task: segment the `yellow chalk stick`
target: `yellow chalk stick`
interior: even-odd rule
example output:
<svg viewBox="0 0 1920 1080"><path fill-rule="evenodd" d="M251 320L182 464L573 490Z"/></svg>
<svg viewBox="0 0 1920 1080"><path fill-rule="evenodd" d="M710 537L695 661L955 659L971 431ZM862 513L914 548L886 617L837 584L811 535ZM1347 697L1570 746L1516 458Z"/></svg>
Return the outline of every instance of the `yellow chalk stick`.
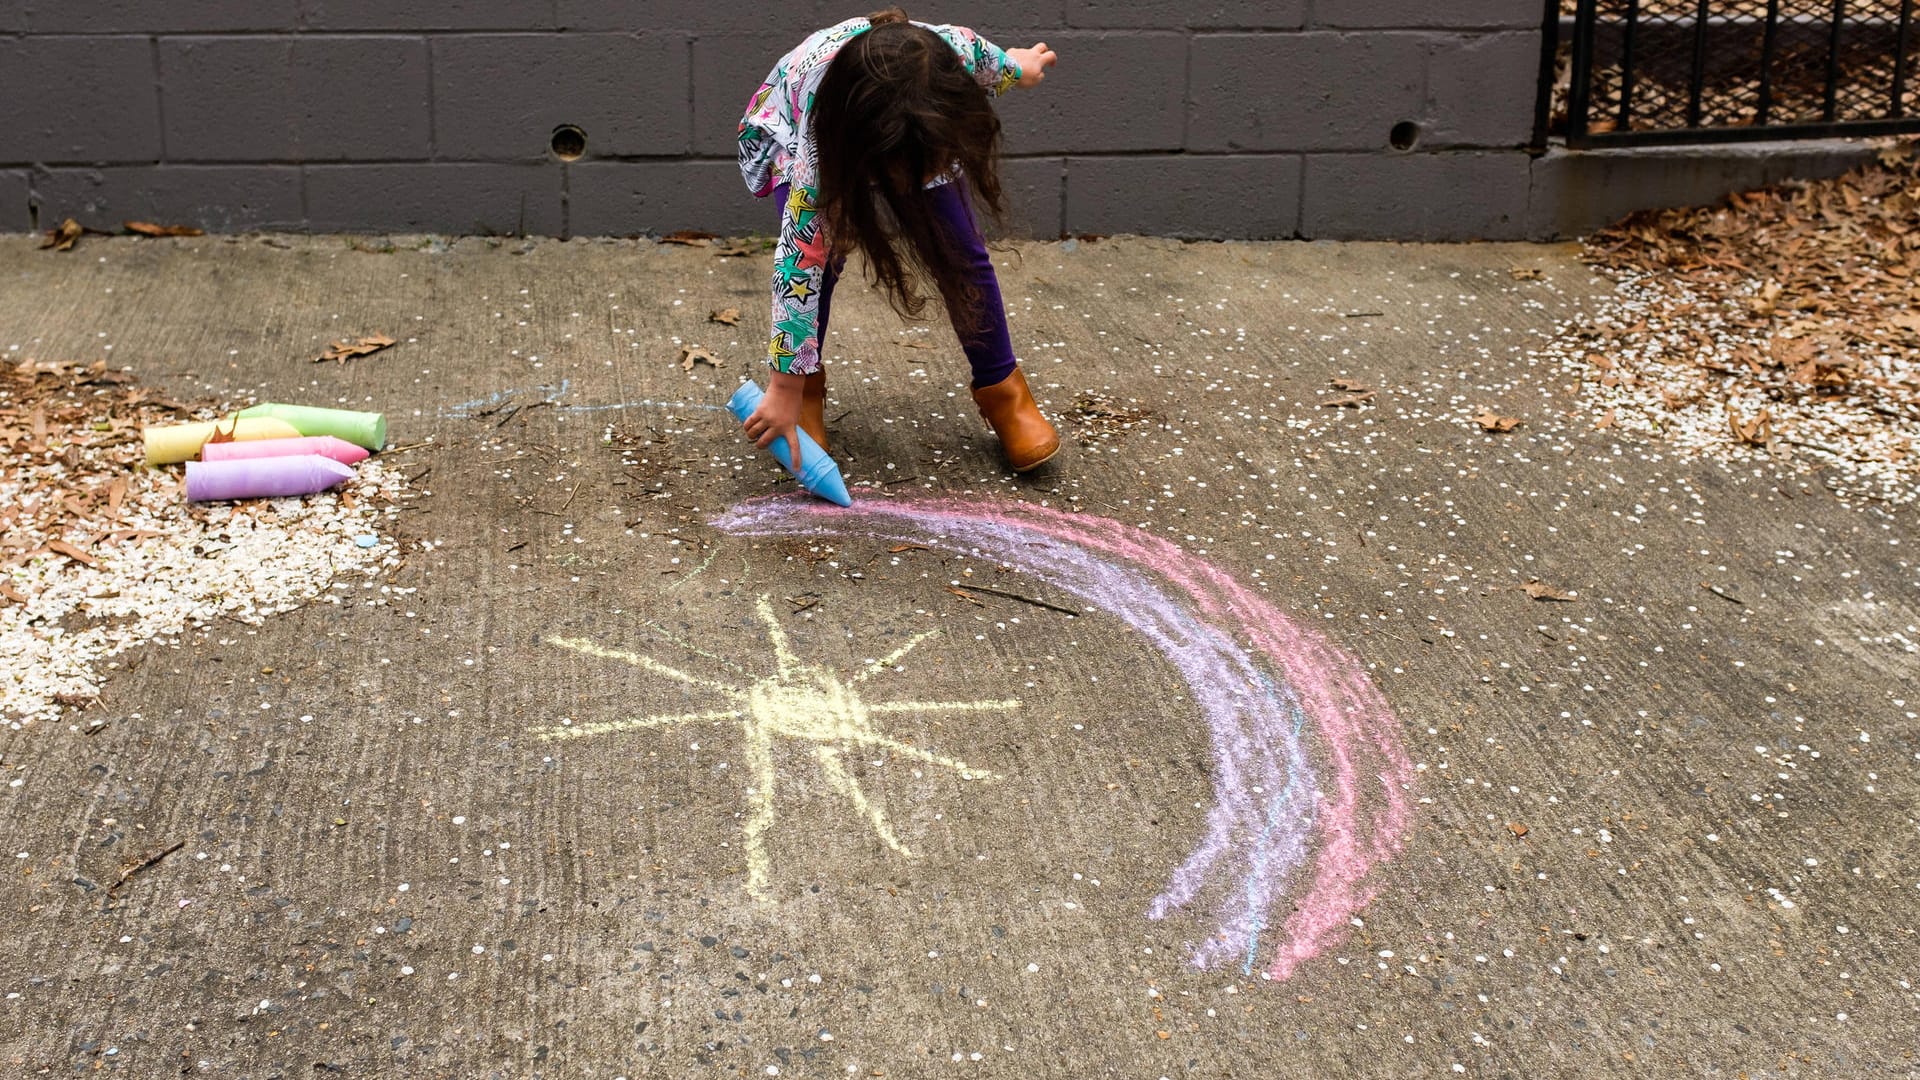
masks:
<svg viewBox="0 0 1920 1080"><path fill-rule="evenodd" d="M280 438L298 438L300 433L287 422L271 418L239 418L142 429L147 464L154 465L181 463L194 458L218 430L225 440L245 441Z"/></svg>

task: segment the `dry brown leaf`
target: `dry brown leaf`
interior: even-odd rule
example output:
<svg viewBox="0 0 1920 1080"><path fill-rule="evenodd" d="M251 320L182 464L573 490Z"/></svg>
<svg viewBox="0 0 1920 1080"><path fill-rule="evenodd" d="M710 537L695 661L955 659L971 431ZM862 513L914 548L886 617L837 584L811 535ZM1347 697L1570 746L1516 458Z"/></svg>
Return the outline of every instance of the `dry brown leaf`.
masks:
<svg viewBox="0 0 1920 1080"><path fill-rule="evenodd" d="M696 230L680 230L661 237L661 242L686 246L701 247L709 246L710 242L716 238L718 234Z"/></svg>
<svg viewBox="0 0 1920 1080"><path fill-rule="evenodd" d="M740 315L739 308L729 307L711 311L709 317L710 321L730 326L738 326Z"/></svg>
<svg viewBox="0 0 1920 1080"><path fill-rule="evenodd" d="M212 432L207 441L210 444L217 444L228 443L236 441L237 427L239 419L236 415L226 429L221 429L219 420L215 422Z"/></svg>
<svg viewBox="0 0 1920 1080"><path fill-rule="evenodd" d="M1509 270L1510 277L1514 280L1521 281L1543 280L1545 275L1540 269L1531 267L1516 267Z"/></svg>
<svg viewBox="0 0 1920 1080"><path fill-rule="evenodd" d="M1526 825L1515 823L1509 823L1507 826L1508 830L1517 838L1524 838L1530 831Z"/></svg>
<svg viewBox="0 0 1920 1080"><path fill-rule="evenodd" d="M759 250L758 246L751 241L737 241L714 247L711 254L715 257L745 257L757 254Z"/></svg>
<svg viewBox="0 0 1920 1080"><path fill-rule="evenodd" d="M889 553L897 554L909 551L922 550L930 550L926 545L908 543L904 543L893 546L888 549Z"/></svg>
<svg viewBox="0 0 1920 1080"><path fill-rule="evenodd" d="M1349 394L1336 398L1325 400L1320 403L1322 407L1351 408L1357 408L1376 396L1376 391L1368 390L1364 392Z"/></svg>
<svg viewBox="0 0 1920 1080"><path fill-rule="evenodd" d="M1765 447L1771 442L1773 436L1770 411L1763 409L1751 421L1743 422L1729 403L1726 411L1730 428L1737 441L1742 444Z"/></svg>
<svg viewBox="0 0 1920 1080"><path fill-rule="evenodd" d="M1490 410L1483 410L1472 418L1486 431L1492 433L1502 433L1510 431L1518 427L1523 421L1519 418L1507 417L1499 415Z"/></svg>
<svg viewBox="0 0 1920 1080"><path fill-rule="evenodd" d="M1608 409L1596 422L1594 426L1596 430L1612 429L1616 424L1616 414L1614 409Z"/></svg>
<svg viewBox="0 0 1920 1080"><path fill-rule="evenodd" d="M1521 587L1532 599L1547 601L1572 602L1576 598L1572 594L1558 590L1536 579L1530 579Z"/></svg>
<svg viewBox="0 0 1920 1080"><path fill-rule="evenodd" d="M98 565L98 559L76 546L64 540L54 539L47 542L46 547L50 550L84 564L90 567Z"/></svg>
<svg viewBox="0 0 1920 1080"><path fill-rule="evenodd" d="M1356 380L1345 378L1335 378L1331 380L1331 385L1336 389L1353 393L1369 392L1372 388Z"/></svg>
<svg viewBox="0 0 1920 1080"><path fill-rule="evenodd" d="M679 364L683 371L692 372L697 363L704 363L715 368L724 367L724 361L702 347L696 346L688 346L681 349Z"/></svg>
<svg viewBox="0 0 1920 1080"><path fill-rule="evenodd" d="M79 238L86 231L75 219L67 218L54 229L48 230L45 241L40 245L41 249L51 249L62 252L71 250Z"/></svg>
<svg viewBox="0 0 1920 1080"><path fill-rule="evenodd" d="M346 360L373 354L396 344L396 340L384 334L372 334L353 341L337 340L320 356L314 359L316 363L332 360L344 363Z"/></svg>
<svg viewBox="0 0 1920 1080"><path fill-rule="evenodd" d="M205 235L203 230L192 226L176 225L162 225L140 221L126 221L123 226L128 232L145 237L197 237Z"/></svg>

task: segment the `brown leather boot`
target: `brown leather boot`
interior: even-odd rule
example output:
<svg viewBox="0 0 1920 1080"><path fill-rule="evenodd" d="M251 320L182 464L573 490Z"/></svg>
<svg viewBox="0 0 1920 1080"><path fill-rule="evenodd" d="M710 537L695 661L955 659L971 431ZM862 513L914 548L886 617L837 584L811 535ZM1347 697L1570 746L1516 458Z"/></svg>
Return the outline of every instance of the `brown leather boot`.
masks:
<svg viewBox="0 0 1920 1080"><path fill-rule="evenodd" d="M826 373L823 369L806 375L798 424L819 446L823 452L828 450L827 432L825 427L824 408L826 388Z"/></svg>
<svg viewBox="0 0 1920 1080"><path fill-rule="evenodd" d="M1022 370L1016 367L1007 378L991 386L973 389L972 393L981 414L999 437L1008 461L1016 472L1026 472L1038 467L1056 454L1060 445L1058 433L1038 409Z"/></svg>

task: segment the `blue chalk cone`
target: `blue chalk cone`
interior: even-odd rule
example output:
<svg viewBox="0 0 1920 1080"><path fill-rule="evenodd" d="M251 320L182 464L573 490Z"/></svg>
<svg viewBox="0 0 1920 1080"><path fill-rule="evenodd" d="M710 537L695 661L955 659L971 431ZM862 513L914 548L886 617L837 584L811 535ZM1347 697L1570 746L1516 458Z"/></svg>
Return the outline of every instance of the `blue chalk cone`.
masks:
<svg viewBox="0 0 1920 1080"><path fill-rule="evenodd" d="M766 449L796 480L809 493L841 506L851 506L851 499L837 463L803 430L796 430L801 446L802 471L795 473L792 467L793 458L784 438L777 439ZM756 383L749 381L740 386L729 400L727 408L736 419L744 423L758 407L764 395Z"/></svg>

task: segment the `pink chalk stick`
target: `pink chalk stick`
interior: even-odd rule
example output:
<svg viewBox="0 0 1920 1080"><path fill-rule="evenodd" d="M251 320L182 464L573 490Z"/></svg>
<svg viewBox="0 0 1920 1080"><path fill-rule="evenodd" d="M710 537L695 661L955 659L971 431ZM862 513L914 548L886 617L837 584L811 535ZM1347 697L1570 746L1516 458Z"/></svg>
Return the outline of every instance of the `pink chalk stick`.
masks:
<svg viewBox="0 0 1920 1080"><path fill-rule="evenodd" d="M307 437L209 443L202 447L202 461L221 461L284 456L319 455L347 465L353 465L367 458L370 450L331 436L311 436Z"/></svg>
<svg viewBox="0 0 1920 1080"><path fill-rule="evenodd" d="M317 454L289 457L270 457L222 461L186 462L187 497L192 502L306 495L326 490L352 477L355 471L349 466Z"/></svg>

